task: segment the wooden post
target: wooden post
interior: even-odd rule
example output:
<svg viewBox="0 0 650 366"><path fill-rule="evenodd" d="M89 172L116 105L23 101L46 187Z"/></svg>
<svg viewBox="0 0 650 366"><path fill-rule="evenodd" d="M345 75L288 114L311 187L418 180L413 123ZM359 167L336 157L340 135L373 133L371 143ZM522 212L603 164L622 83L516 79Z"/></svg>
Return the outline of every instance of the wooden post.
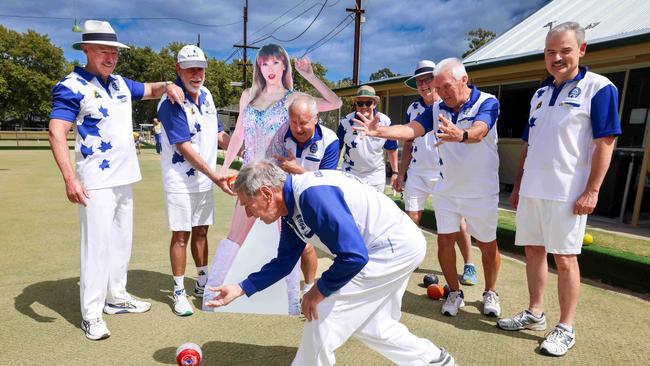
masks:
<svg viewBox="0 0 650 366"><path fill-rule="evenodd" d="M645 148L641 166L640 171L639 178L636 195L632 218L631 225L637 227L640 214L641 203L645 187L645 183L648 167L648 163L650 159L650 128L647 128L645 142Z"/></svg>

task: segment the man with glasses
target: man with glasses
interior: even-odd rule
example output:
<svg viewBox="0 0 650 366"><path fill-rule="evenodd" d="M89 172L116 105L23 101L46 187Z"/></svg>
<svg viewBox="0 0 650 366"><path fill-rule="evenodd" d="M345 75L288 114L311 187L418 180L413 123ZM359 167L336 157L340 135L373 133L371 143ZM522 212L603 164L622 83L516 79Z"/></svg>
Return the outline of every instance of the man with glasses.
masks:
<svg viewBox="0 0 650 366"><path fill-rule="evenodd" d="M386 176L383 150L387 151L388 157L392 172L390 184L392 185L398 174L397 153L397 141L383 138L367 137L358 133L353 127L355 123L351 120L359 114L370 120L377 119L380 126L391 126L390 118L376 109L379 98L372 87L364 85L357 90L354 99L354 105L355 111L345 116L340 122L337 132L340 147L343 151L343 159L342 170L359 178L366 183L374 187L380 192L384 192L386 181Z"/></svg>

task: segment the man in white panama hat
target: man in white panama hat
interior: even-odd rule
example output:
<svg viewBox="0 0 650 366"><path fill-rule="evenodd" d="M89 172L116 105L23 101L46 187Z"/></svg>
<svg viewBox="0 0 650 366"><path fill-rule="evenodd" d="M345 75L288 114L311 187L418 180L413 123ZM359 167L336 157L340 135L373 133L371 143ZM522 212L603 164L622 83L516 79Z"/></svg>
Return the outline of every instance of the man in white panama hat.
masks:
<svg viewBox="0 0 650 366"><path fill-rule="evenodd" d="M426 201L432 194L436 184L440 178L440 158L436 144L435 132L431 131L416 139L404 141L403 149L401 157L398 176L393 185L393 190L403 193L406 214L417 224L420 222ZM408 107L405 121L412 121L440 99L434 87L434 78L435 62L428 60L421 60L417 64L413 75L404 82L407 86L418 91L420 97ZM466 223L463 218L460 223L460 228L456 239L465 263L460 282L466 285L475 285L477 282L475 265L472 263L471 238L466 229Z"/></svg>
<svg viewBox="0 0 650 366"><path fill-rule="evenodd" d="M81 41L75 43L73 47L84 52L88 61L84 67L76 66L74 70L53 87L53 104L49 125L49 138L53 154L64 180L67 197L73 203L79 204L81 250L80 267L80 291L82 319L81 327L88 339L97 340L108 338L110 333L102 316L102 312L109 314L140 313L150 310L151 304L134 298L126 292L127 272L131 251L133 215L133 201L131 184L141 179L133 138L131 100L160 98L165 91L174 102L182 102L184 98L182 90L171 82L141 83L113 74L118 58L118 48L129 48L118 41L114 30L107 21L89 20L84 23L84 30ZM75 158L76 174L70 161L66 137L72 126L76 127Z"/></svg>

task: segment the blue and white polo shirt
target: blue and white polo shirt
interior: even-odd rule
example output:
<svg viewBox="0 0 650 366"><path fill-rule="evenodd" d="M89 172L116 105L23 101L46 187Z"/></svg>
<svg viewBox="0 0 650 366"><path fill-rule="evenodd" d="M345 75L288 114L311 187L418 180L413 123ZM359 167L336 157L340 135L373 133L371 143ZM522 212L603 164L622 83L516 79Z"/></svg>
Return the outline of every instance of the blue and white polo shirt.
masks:
<svg viewBox="0 0 650 366"><path fill-rule="evenodd" d="M385 167L383 150L396 150L398 147L396 140L388 140L381 138L364 136L363 138L352 128L356 124L351 120L356 117L356 112L352 112L341 119L337 132L339 140L340 148L343 149L343 157L342 170L352 174L360 178L364 181L372 185L381 184L385 182ZM375 110L375 114L379 115L378 126L390 126L391 122L388 116Z"/></svg>
<svg viewBox="0 0 650 366"><path fill-rule="evenodd" d="M594 146L593 140L604 137L621 135L621 129L618 112L618 93L616 87L606 77L590 72L585 67L580 67L578 75L573 79L555 87L553 76L544 81L531 99L529 119L522 138L529 143L519 195L550 200L573 201L584 191L591 169L591 163Z"/></svg>
<svg viewBox="0 0 650 366"><path fill-rule="evenodd" d="M76 66L74 70L53 87L53 100L50 118L64 120L75 124L76 129L75 152L75 163L77 175L86 189L97 189L114 187L134 183L141 179L140 169L133 140L132 115L132 100L140 100L144 94L144 84L129 79L118 75L110 75L106 84L101 77L90 73L83 68Z"/></svg>
<svg viewBox="0 0 650 366"><path fill-rule="evenodd" d="M391 233L413 230L411 226L398 225L404 218L404 213L385 195L368 187L359 178L337 170L321 170L288 177L284 187L284 199L289 213L282 217L282 226L277 257L267 264L258 272L252 274L240 284L248 297L268 287L288 274L298 260L307 241L334 256L333 264L321 277L316 284L323 295L328 296L345 285L364 268L369 259L367 254L386 249L372 247L375 241Z"/></svg>
<svg viewBox="0 0 650 366"><path fill-rule="evenodd" d="M197 105L185 90L181 80L177 79L175 83L185 91L185 100L182 106L177 103L172 104L165 93L158 104L158 118L163 126L161 162L163 188L165 192L174 193L192 193L210 191L214 183L206 176L194 168L176 148L176 144L190 141L192 147L211 168L216 168L219 125L216 107L210 92L207 88L201 86Z"/></svg>
<svg viewBox="0 0 650 366"><path fill-rule="evenodd" d="M437 180L440 176L439 158L438 151L435 145L437 141L435 135L435 131L431 131L420 137L414 139L412 145L412 156L408 168L408 175L416 175L424 177L430 180ZM425 111L427 107L422 96L408 107L406 114L406 121L412 121Z"/></svg>
<svg viewBox="0 0 650 366"><path fill-rule="evenodd" d="M469 85L471 91L469 100L462 105L457 113L447 106L440 100L415 119L424 126L425 132L438 131L438 115L441 114L463 130L470 127L477 121L482 121L488 125L488 132L481 142L469 144L454 142L446 142L438 146L440 158L441 178L434 189L434 193L460 198L474 198L485 197L498 194L499 190L499 179L498 175L499 159L497 148L497 139L496 124L499 113L499 103L493 95L480 91L474 85Z"/></svg>
<svg viewBox="0 0 650 366"><path fill-rule="evenodd" d="M292 152L296 158L297 162L304 168L310 171L329 169L336 169L339 157L339 141L337 135L330 129L317 123L312 137L304 145L300 150L296 141L289 128L284 137L284 144L287 150Z"/></svg>

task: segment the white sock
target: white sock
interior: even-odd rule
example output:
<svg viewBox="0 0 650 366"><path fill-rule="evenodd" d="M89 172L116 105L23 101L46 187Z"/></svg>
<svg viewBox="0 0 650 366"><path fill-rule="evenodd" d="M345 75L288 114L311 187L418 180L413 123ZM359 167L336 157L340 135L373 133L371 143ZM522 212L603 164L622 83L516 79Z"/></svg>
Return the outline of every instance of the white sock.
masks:
<svg viewBox="0 0 650 366"><path fill-rule="evenodd" d="M197 267L197 271L198 277L197 281L199 285L200 286L204 286L207 282L208 267L206 264L205 266Z"/></svg>
<svg viewBox="0 0 650 366"><path fill-rule="evenodd" d="M558 323L558 327L562 328L562 329L571 333L575 332L574 331L573 327L571 327L567 325L562 323Z"/></svg>
<svg viewBox="0 0 650 366"><path fill-rule="evenodd" d="M184 290L184 275L180 275L182 276L173 276L174 284L174 292L176 293L181 290Z"/></svg>

